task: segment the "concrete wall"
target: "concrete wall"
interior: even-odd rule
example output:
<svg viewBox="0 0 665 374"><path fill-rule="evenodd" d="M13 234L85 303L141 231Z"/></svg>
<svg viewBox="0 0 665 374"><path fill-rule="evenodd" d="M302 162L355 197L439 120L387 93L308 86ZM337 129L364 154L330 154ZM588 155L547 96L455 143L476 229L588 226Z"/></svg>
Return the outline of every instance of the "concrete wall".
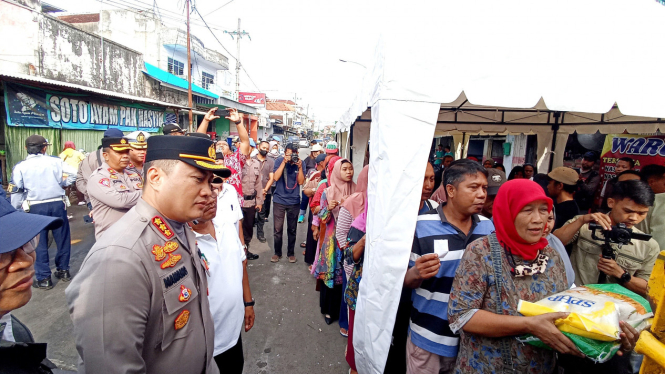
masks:
<svg viewBox="0 0 665 374"><path fill-rule="evenodd" d="M30 65L35 73L40 61L38 52L39 18L39 13L11 3L0 0L0 35L2 35L2 41L0 44L0 71L5 72L12 72L24 74L30 74Z"/></svg>
<svg viewBox="0 0 665 374"><path fill-rule="evenodd" d="M143 96L143 56L138 52L107 40L102 41L99 36L82 31L65 22L49 16L41 16L41 26L42 40L40 51L42 60L40 73L43 77L138 96Z"/></svg>
<svg viewBox="0 0 665 374"><path fill-rule="evenodd" d="M182 91L173 89L160 84L160 82L154 79L148 77L144 77L144 88L145 96L153 99L184 106L188 106L188 93Z"/></svg>

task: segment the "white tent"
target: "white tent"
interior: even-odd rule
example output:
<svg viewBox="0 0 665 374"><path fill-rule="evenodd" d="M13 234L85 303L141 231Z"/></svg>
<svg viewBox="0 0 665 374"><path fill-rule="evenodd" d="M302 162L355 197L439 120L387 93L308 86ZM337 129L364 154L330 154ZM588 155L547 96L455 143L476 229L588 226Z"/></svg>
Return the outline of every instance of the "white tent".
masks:
<svg viewBox="0 0 665 374"><path fill-rule="evenodd" d="M339 123L337 132L353 131L353 163L361 167L367 140L371 137L370 152L368 242L355 320L354 341L357 367L361 373L383 373L404 275L407 267L425 166L434 134L529 133L538 134L538 168L541 173L561 164L563 150L569 133L620 133L626 130L633 133L650 133L665 129L661 121L665 116L665 70L657 67L665 61L663 34L665 7L652 0L574 0L544 1L439 0L441 1L399 3L404 10L401 16L384 17L386 5L377 4L376 27L380 28L382 36L376 46L374 66L368 70L360 92Z"/></svg>

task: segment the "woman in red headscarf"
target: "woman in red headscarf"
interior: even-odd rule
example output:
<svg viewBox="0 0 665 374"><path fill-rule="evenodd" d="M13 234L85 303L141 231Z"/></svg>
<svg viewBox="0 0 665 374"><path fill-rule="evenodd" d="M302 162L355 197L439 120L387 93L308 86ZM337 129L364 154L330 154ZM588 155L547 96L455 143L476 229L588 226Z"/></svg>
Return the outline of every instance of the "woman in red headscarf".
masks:
<svg viewBox="0 0 665 374"><path fill-rule="evenodd" d="M543 236L552 206L552 201L538 184L526 179L514 179L501 186L494 202L494 223L496 231L488 236L472 242L465 251L455 276L448 302L448 315L451 331L461 333L455 373L490 373L508 371L519 373L553 373L556 365L556 352L579 356L583 356L573 343L556 328L555 321L567 317L568 313L551 313L533 317L520 316L516 309L520 300L535 302L569 288L564 263L558 251L552 248ZM524 334L533 334L554 350L519 343L514 337ZM632 338L637 339L637 333L633 328L622 335L622 343L630 346ZM495 279L502 279L499 286Z"/></svg>

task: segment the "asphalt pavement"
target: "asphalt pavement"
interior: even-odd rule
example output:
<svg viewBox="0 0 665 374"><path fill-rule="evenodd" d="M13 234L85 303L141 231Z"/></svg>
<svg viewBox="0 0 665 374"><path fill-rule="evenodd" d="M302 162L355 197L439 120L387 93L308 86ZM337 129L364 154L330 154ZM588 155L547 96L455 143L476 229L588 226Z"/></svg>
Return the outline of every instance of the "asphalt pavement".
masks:
<svg viewBox="0 0 665 374"><path fill-rule="evenodd" d="M255 236L250 245L252 252L260 255L259 259L249 262L248 268L252 293L256 301L255 311L256 321L252 330L242 335L245 362L244 373L266 374L271 373L348 373L349 367L344 358L346 339L340 335L337 323L326 325L319 309L319 294L315 289L315 282L304 263L300 244L306 238L306 223L298 224L296 247L295 251L298 262L292 265L285 257L275 265L269 261L273 251L272 211L269 220L264 227L267 243L260 243ZM33 289L32 299L27 305L13 313L31 329L36 341L48 343L47 357L66 373L75 372L78 358L72 331L73 327L69 315L64 294L67 284L53 277L55 288L47 291ZM94 228L92 224L85 224L82 217L87 213L87 207L71 206L68 211L73 217L70 221L72 245L70 265L72 276L76 275L88 251L94 243ZM53 244L49 250L52 262L57 250ZM285 232L284 246L287 241ZM52 263L52 272L56 268Z"/></svg>

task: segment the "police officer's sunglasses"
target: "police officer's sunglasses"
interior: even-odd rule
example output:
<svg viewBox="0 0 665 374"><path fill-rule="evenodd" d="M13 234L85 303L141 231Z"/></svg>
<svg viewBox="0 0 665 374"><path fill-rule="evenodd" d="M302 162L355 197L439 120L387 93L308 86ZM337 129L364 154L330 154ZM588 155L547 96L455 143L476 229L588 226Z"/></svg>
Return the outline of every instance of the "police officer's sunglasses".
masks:
<svg viewBox="0 0 665 374"><path fill-rule="evenodd" d="M22 249L24 253L29 255L34 252L39 242L40 235L39 234L22 246L12 251L0 254L0 270L4 270L6 268L15 261L16 255L19 249Z"/></svg>

